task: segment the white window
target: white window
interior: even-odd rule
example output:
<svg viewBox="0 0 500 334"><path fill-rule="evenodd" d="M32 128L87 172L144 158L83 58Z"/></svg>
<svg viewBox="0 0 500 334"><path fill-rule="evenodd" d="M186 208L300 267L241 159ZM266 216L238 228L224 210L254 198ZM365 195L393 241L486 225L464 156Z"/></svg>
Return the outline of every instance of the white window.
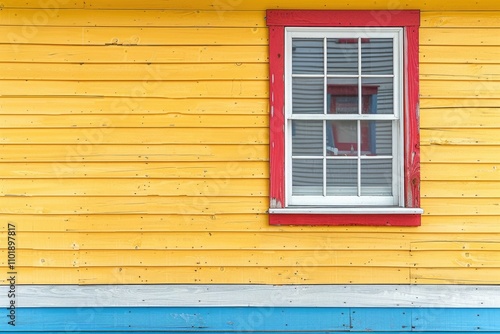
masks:
<svg viewBox="0 0 500 334"><path fill-rule="evenodd" d="M292 206L402 206L404 177L403 170L402 77L402 28L285 28L285 146L286 204Z"/></svg>

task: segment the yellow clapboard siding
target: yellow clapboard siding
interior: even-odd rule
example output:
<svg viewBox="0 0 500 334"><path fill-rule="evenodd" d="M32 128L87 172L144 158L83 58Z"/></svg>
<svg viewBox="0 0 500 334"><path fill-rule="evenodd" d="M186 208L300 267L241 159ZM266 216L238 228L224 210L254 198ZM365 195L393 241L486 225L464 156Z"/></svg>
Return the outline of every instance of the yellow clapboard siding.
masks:
<svg viewBox="0 0 500 334"><path fill-rule="evenodd" d="M121 27L177 27L181 26L192 27L208 26L213 27L265 27L265 13L261 11L228 11L224 12L192 10L181 11L177 10L157 10L153 11L133 10L117 10L93 11L78 9L72 9L55 13L54 9L3 9L0 15L2 24L23 26L28 25L38 26L89 27L100 27L104 26Z"/></svg>
<svg viewBox="0 0 500 334"><path fill-rule="evenodd" d="M385 233L389 232L394 233L416 234L423 233L442 234L453 233L500 233L500 227L497 216L422 216L422 225L417 229L410 229L403 227L346 226L269 226L268 221L268 216L264 214L231 214L197 215L190 214L180 215L157 215L151 214L139 215L135 214L113 215L74 215L70 214L62 215L54 215L2 214L3 220L16 225L16 231L23 232L37 231L42 232L106 232L110 233L121 232L155 232L159 231L168 232L181 232L220 231L229 232L233 231L250 232L264 231L277 232L297 232L301 233L316 232L336 232ZM0 231L7 231L7 225L0 225Z"/></svg>
<svg viewBox="0 0 500 334"><path fill-rule="evenodd" d="M184 128L170 127L168 128L148 128L146 131L141 128L105 128L71 129L64 128L54 129L29 129L29 131L18 129L2 129L2 136L0 139L0 143L5 144L64 144L87 145L112 144L141 144L145 145L152 144L268 144L268 132L266 128L254 129L256 128Z"/></svg>
<svg viewBox="0 0 500 334"><path fill-rule="evenodd" d="M268 115L268 99L264 98L260 99L202 99L198 98L188 99L136 98L132 99L128 97L68 97L62 98L55 96L51 97L14 97L8 98L0 97L0 114L21 115L25 114L42 115L72 115L76 114L103 115L117 115L121 121L126 121L129 115L142 115L157 114L164 115L179 114L194 115L198 116L211 114L216 115L228 114L233 115Z"/></svg>
<svg viewBox="0 0 500 334"><path fill-rule="evenodd" d="M421 145L421 160L424 164L425 162L440 163L500 163L500 146L489 146L469 145L463 146L441 145L431 145L429 146Z"/></svg>
<svg viewBox="0 0 500 334"><path fill-rule="evenodd" d="M329 250L324 252L295 250L287 251L234 250L230 252L223 250L204 250L200 251L184 250L116 250L112 252L105 250L56 251L52 250L22 250L16 257L16 266L21 267L113 267L119 266L132 267L151 267L198 266L202 267L221 266L256 267L269 266L269 267L284 266L323 267L327 266L358 267L362 266L371 267L406 267L410 265L410 251L380 251L376 253L372 251L339 251ZM6 265L8 251L2 250L0 254L4 260L0 264Z"/></svg>
<svg viewBox="0 0 500 334"><path fill-rule="evenodd" d="M151 80L137 81L38 81L4 80L0 81L0 89L4 96L74 96L124 97L132 99L136 97L189 98L266 98L268 94L268 81L262 81L157 81L152 77Z"/></svg>
<svg viewBox="0 0 500 334"><path fill-rule="evenodd" d="M22 44L0 44L0 62L69 63L104 63L119 64L142 63L151 64L172 63L229 63L233 62L250 63L265 63L268 59L268 49L267 45L251 46L246 45L228 46L161 46L161 52L158 52L158 46L151 46L103 45L99 46L85 45L52 45L48 47L44 45Z"/></svg>
<svg viewBox="0 0 500 334"><path fill-rule="evenodd" d="M447 181L421 181L421 197L438 198L492 198L496 198L500 197L500 182L486 181L473 182L453 181L445 180Z"/></svg>
<svg viewBox="0 0 500 334"><path fill-rule="evenodd" d="M411 270L411 282L415 284L465 284L469 285L482 284L497 284L500 276L500 268L465 268L461 269L457 268L415 268Z"/></svg>
<svg viewBox="0 0 500 334"><path fill-rule="evenodd" d="M500 46L467 46L445 45L433 45L429 46L425 45L419 45L419 56L420 66L424 71L431 64L437 64L446 68L449 68L451 64L460 64L460 71L452 74L455 79L466 75L470 72L475 70L478 66L477 64L481 65L485 64L491 67L497 67L500 50Z"/></svg>
<svg viewBox="0 0 500 334"><path fill-rule="evenodd" d="M498 204L500 199L500 195L496 198L421 198L421 205L424 210L424 215L451 215L449 216L458 215L500 215L500 207Z"/></svg>
<svg viewBox="0 0 500 334"><path fill-rule="evenodd" d="M438 11L436 12L421 12L421 27L431 28L436 27L467 27L471 28L484 27L489 27L493 28L500 27L500 11L471 11L465 12L443 11Z"/></svg>
<svg viewBox="0 0 500 334"><path fill-rule="evenodd" d="M467 45L472 46L493 45L500 46L500 27L493 28L421 28L420 31L419 41L421 45L449 45L460 46Z"/></svg>
<svg viewBox="0 0 500 334"><path fill-rule="evenodd" d="M30 33L26 33L27 26L0 26L0 43L29 44L74 45L162 45L268 45L268 29L255 27L249 28L222 28L212 27L192 28L188 27L182 28L143 27L139 28L131 27L64 27L66 28L40 26L29 29Z"/></svg>
<svg viewBox="0 0 500 334"><path fill-rule="evenodd" d="M65 170L68 164L74 162L102 162L173 161L213 161L224 162L231 161L235 162L242 161L268 161L268 145L259 145L255 144L249 145L134 145L94 145L0 145L0 162L52 162L55 169Z"/></svg>
<svg viewBox="0 0 500 334"><path fill-rule="evenodd" d="M500 257L498 251L460 250L462 251L415 251L411 252L411 258L410 262L414 263L414 267L431 268L500 268Z"/></svg>
<svg viewBox="0 0 500 334"><path fill-rule="evenodd" d="M191 3L180 0L176 0L168 2L169 8L190 9L206 9L220 11L267 9L316 9L320 10L333 9L359 9L398 10L411 9L434 10L482 10L487 9L494 10L498 10L498 3L494 0L483 0L472 2L465 0L458 0L452 3L438 2L431 1L425 2L418 0L407 0L395 2L390 0L377 1L377 2L366 0L354 1L342 0L331 3L318 0L313 0L306 2L298 0L263 0L248 2L239 0L214 2L213 0L202 0ZM146 3L138 3L133 0L125 0L121 1L119 6L112 0L93 0L84 2L85 8L92 9L114 9L118 7L126 9L162 9L166 8L164 0L150 0ZM35 0L25 0L23 6L29 7L29 3L36 8L38 4ZM73 5L67 6L70 8L80 8L80 1ZM10 4L15 0L8 0L6 4Z"/></svg>
<svg viewBox="0 0 500 334"><path fill-rule="evenodd" d="M500 78L500 64L487 64L483 63L469 64L455 64L425 63L421 63L419 67L420 75L420 79L425 81L432 80L442 81L447 80L453 80L462 81L467 80L474 81L489 80L498 81ZM498 51L497 60L500 56L500 49L499 47ZM484 53L480 52L481 56Z"/></svg>
<svg viewBox="0 0 500 334"><path fill-rule="evenodd" d="M425 180L442 181L446 180L481 181L500 181L500 164L477 164L471 163L467 164L461 163L458 169L456 164L421 164L421 179ZM449 172L453 169L453 173Z"/></svg>
<svg viewBox="0 0 500 334"><path fill-rule="evenodd" d="M82 270L78 268L65 268L43 267L25 267L23 268L15 268L18 274L16 278L16 284L79 284L79 272ZM0 272L3 277L0 277L0 284L7 284L8 275L6 267L1 267Z"/></svg>
<svg viewBox="0 0 500 334"><path fill-rule="evenodd" d="M0 213L54 214L174 214L207 214L230 213L264 213L268 208L268 197L222 197L210 198L206 196L193 197L179 196L169 197L161 196L101 197L29 197L5 196L2 200L4 206Z"/></svg>
<svg viewBox="0 0 500 334"><path fill-rule="evenodd" d="M22 232L23 243L19 245L18 249L75 250L132 250L136 249L157 250L236 250L341 250L410 250L411 237L402 233L365 233L317 232L306 233L302 232L281 232L277 231L263 232L216 232L212 231L198 232L111 232L96 232L70 233L34 232ZM432 240L436 238L432 235L418 235L417 240ZM6 232L1 232L0 246L5 247L6 241ZM68 207L73 199L69 198L66 202ZM478 235L476 239L480 237L487 238L483 235ZM180 202L178 206L183 206Z"/></svg>
<svg viewBox="0 0 500 334"><path fill-rule="evenodd" d="M500 128L500 114L495 108L464 108L426 109L420 109L420 126L427 129L432 128Z"/></svg>
<svg viewBox="0 0 500 334"><path fill-rule="evenodd" d="M79 260L81 253L77 251L55 250L23 250L16 253L16 260L15 258L16 267L33 267L68 268L79 267L81 261ZM4 260L0 260L0 264L3 266L7 266L7 258L8 254L6 250L1 250L0 255Z"/></svg>
<svg viewBox="0 0 500 334"><path fill-rule="evenodd" d="M132 197L137 196L205 196L209 197L230 196L268 196L269 182L265 179L238 179L233 174L232 178L203 180L197 179L156 179L150 178L138 179L92 179L88 178L80 179L0 179L0 196L128 196Z"/></svg>
<svg viewBox="0 0 500 334"><path fill-rule="evenodd" d="M448 239L442 239L424 242L411 242L411 250L417 253L420 251L432 251L436 253L444 251L465 251L469 250L480 251L500 251L500 240L498 234L484 235L483 239L479 241L477 239L471 240L470 235L464 236L460 239L452 241Z"/></svg>
<svg viewBox="0 0 500 334"><path fill-rule="evenodd" d="M31 128L51 128L56 132L55 128L135 128L234 128L264 128L269 126L269 117L266 115L233 115L229 114L211 115L199 115L185 114L181 112L173 112L165 114L154 114L138 115L134 114L124 115L104 115L106 114L97 115L2 115L0 119L0 128Z"/></svg>
<svg viewBox="0 0 500 334"><path fill-rule="evenodd" d="M500 81L436 81L430 80L426 81L422 80L420 83L421 98L460 98L481 99L494 98L498 97L498 91L500 91Z"/></svg>
<svg viewBox="0 0 500 334"><path fill-rule="evenodd" d="M31 162L27 163L0 163L0 175L6 179L12 178L19 179L25 178L46 179L63 179L100 178L113 180L117 179L144 178L173 179L227 179L232 178L257 179L269 177L269 165L264 162L235 162L179 162L120 162L111 164L107 163L68 163L60 164Z"/></svg>
<svg viewBox="0 0 500 334"><path fill-rule="evenodd" d="M500 103L500 99L498 98L479 99L475 98L466 98L460 97L462 98L420 98L420 107L423 109L430 109L434 108L436 109L459 108L497 108Z"/></svg>
<svg viewBox="0 0 500 334"><path fill-rule="evenodd" d="M465 243L477 245L478 249L486 250L490 247L497 249L500 245L500 233L483 233L465 234L460 232L439 234L431 233L406 233L397 231L391 232L381 230L377 233L368 232L322 231L307 232L290 229L286 231L275 230L270 231L250 231L246 232L228 231L199 231L173 232L153 231L113 232L48 232L28 231L18 233L18 237L22 237L23 243L19 245L18 249L57 250L106 250L110 251L119 250L235 250L316 250L326 251L333 250L359 250L386 251L419 250L418 246L423 244L424 250L428 247L436 247L439 243L442 249L453 250ZM1 232L0 236L4 237L0 242L1 247L5 247L6 241L6 232ZM67 202L72 202L70 197Z"/></svg>
<svg viewBox="0 0 500 334"><path fill-rule="evenodd" d="M262 284L346 284L350 283L357 284L378 283L395 284L409 283L408 269L404 268L339 267L326 267L322 268L308 267L298 267L294 268L286 267L225 267L158 267L154 268L138 267L111 267L89 268L58 268L26 267L18 268L17 284L164 284L201 283ZM8 276L6 268L0 268L0 284L6 284Z"/></svg>
<svg viewBox="0 0 500 334"><path fill-rule="evenodd" d="M499 126L498 128L492 129L457 129L453 128L443 129L426 129L424 128L420 130L421 137L420 141L422 146L423 145L491 145L500 146Z"/></svg>
<svg viewBox="0 0 500 334"><path fill-rule="evenodd" d="M121 64L56 64L50 65L43 63L0 63L0 71L2 79L17 80L66 80L70 81L81 80L98 81L102 80L115 81L140 81L144 80L163 81L213 80L267 80L269 70L266 64L245 64L241 63L213 64L205 64L201 63L189 64L132 64L125 66Z"/></svg>

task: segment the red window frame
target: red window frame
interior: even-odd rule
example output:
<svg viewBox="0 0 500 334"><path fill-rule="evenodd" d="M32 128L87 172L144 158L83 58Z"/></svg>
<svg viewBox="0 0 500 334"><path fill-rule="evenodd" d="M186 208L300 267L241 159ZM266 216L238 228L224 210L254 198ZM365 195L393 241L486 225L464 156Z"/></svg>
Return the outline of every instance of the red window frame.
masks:
<svg viewBox="0 0 500 334"><path fill-rule="evenodd" d="M354 208L352 213L323 213L315 212L309 213L275 212L271 209L285 209L285 137L284 132L285 118L284 114L285 96L284 68L285 64L285 27L404 27L404 100L403 104L404 130L404 182L405 208L420 208L420 161L418 107L419 82L418 57L420 14L419 10L397 11L329 11L299 10L268 10L266 16L267 24L269 28L270 97L270 203L269 224L274 225L358 225L419 226L421 218L420 213L374 213L356 213Z"/></svg>

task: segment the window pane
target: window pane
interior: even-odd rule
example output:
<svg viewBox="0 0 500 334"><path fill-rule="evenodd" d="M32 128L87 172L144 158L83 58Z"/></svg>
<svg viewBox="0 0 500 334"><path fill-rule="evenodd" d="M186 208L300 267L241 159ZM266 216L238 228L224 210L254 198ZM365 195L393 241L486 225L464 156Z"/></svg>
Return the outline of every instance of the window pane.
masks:
<svg viewBox="0 0 500 334"><path fill-rule="evenodd" d="M363 107L363 113L380 114L394 114L394 97L393 78L363 78L362 81Z"/></svg>
<svg viewBox="0 0 500 334"><path fill-rule="evenodd" d="M362 155L385 155L392 156L392 121L360 121L361 135L361 145Z"/></svg>
<svg viewBox="0 0 500 334"><path fill-rule="evenodd" d="M296 39L298 38L292 40L292 74L320 74L324 73L324 67L323 62L324 62L323 39Z"/></svg>
<svg viewBox="0 0 500 334"><path fill-rule="evenodd" d="M327 141L328 155L338 155L357 156L358 148L357 121L326 121L326 131Z"/></svg>
<svg viewBox="0 0 500 334"><path fill-rule="evenodd" d="M321 196L323 193L323 159L310 159L306 160L298 159L292 159L292 195L312 195Z"/></svg>
<svg viewBox="0 0 500 334"><path fill-rule="evenodd" d="M324 114L324 82L322 78L292 78L292 100L293 108L292 112L296 114Z"/></svg>
<svg viewBox="0 0 500 334"><path fill-rule="evenodd" d="M323 121L294 121L292 123L292 156L323 156Z"/></svg>
<svg viewBox="0 0 500 334"><path fill-rule="evenodd" d="M328 78L328 85L327 89L328 97L327 101L329 106L328 109L328 113L337 114L359 114L358 79L354 78Z"/></svg>
<svg viewBox="0 0 500 334"><path fill-rule="evenodd" d="M389 38L371 38L366 40L361 44L362 54L362 74L393 74L393 40Z"/></svg>
<svg viewBox="0 0 500 334"><path fill-rule="evenodd" d="M358 44L357 39L344 39L328 39L327 44L327 62L328 74L333 75L358 75Z"/></svg>
<svg viewBox="0 0 500 334"><path fill-rule="evenodd" d="M375 160L361 160L361 196L392 196L392 159L377 159Z"/></svg>
<svg viewBox="0 0 500 334"><path fill-rule="evenodd" d="M353 196L357 195L357 176L358 172L357 159L339 160L341 159L327 159L327 185L326 194L332 196Z"/></svg>

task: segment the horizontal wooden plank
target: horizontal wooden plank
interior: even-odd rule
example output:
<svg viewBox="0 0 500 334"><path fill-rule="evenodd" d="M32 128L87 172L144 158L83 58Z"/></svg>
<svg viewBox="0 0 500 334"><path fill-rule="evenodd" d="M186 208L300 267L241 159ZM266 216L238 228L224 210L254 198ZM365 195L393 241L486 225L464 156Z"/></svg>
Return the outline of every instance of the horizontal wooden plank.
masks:
<svg viewBox="0 0 500 334"><path fill-rule="evenodd" d="M420 99L420 107L423 109L436 109L459 108L497 108L500 103L500 99L498 98L477 99L473 98L424 98Z"/></svg>
<svg viewBox="0 0 500 334"><path fill-rule="evenodd" d="M421 268L500 268L500 255L499 250L495 251L462 250L458 251L438 251L434 250L426 251L412 251L410 262L413 262L414 267Z"/></svg>
<svg viewBox="0 0 500 334"><path fill-rule="evenodd" d="M228 251L239 250L259 250L263 251L280 250L315 250L322 253L337 250L353 250L392 251L417 250L420 243L426 247L441 244L441 249L448 250L466 249L456 247L465 243L473 245L479 250L497 250L500 245L500 233L472 233L466 234L462 232L442 234L428 233L410 233L398 231L389 232L385 231L362 231L358 232L350 231L316 231L312 229L304 231L298 231L291 229L284 231L274 229L266 231L174 231L149 231L139 230L128 232L43 232L31 231L19 232L18 238L22 237L23 243L18 245L18 249L51 250L154 250L224 250ZM4 248L7 241L6 232L1 232L0 236L4 236L0 243ZM67 200L71 204L72 198Z"/></svg>
<svg viewBox="0 0 500 334"><path fill-rule="evenodd" d="M63 267L65 268L42 267L26 267L22 269L23 274L16 277L16 284L79 284L79 273L81 269L77 268L71 268ZM0 278L0 284L7 284L7 278L10 276L5 276L5 278ZM6 267L2 267L0 270L1 274L7 275Z"/></svg>
<svg viewBox="0 0 500 334"><path fill-rule="evenodd" d="M81 254L78 250L73 251L61 250L24 250L16 252L15 263L17 268L27 267L60 268L69 268L80 267L81 263L80 258ZM7 267L8 265L8 252L5 250L1 250L0 253L5 260L0 260L0 265Z"/></svg>
<svg viewBox="0 0 500 334"><path fill-rule="evenodd" d="M238 62L245 63L265 63L268 59L268 49L267 45L251 46L244 45L230 46L217 45L213 46L178 46L102 45L98 46L86 45L51 45L49 49L46 45L20 44L8 43L10 44L0 44L0 61L10 63L14 62L65 63L74 63L78 64L85 63L132 64L143 63L143 64L180 63L234 63Z"/></svg>
<svg viewBox="0 0 500 334"><path fill-rule="evenodd" d="M47 214L182 214L209 214L230 213L234 214L251 213L264 213L268 208L268 197L249 196L245 197L218 197L210 198L206 196L193 197L181 196L168 197L160 196L105 197L45 197L5 196L2 200L4 207L0 209L0 213Z"/></svg>
<svg viewBox="0 0 500 334"><path fill-rule="evenodd" d="M55 169L67 169L67 163L78 162L129 162L152 161L162 162L203 161L234 162L241 161L268 161L269 149L268 145L182 145L94 145L0 145L0 162L48 162L53 163Z"/></svg>
<svg viewBox="0 0 500 334"><path fill-rule="evenodd" d="M411 270L411 282L415 284L488 284L486 285L497 284L500 273L500 268L446 268L442 269L438 268L415 268Z"/></svg>
<svg viewBox="0 0 500 334"><path fill-rule="evenodd" d="M18 317L29 319L16 325L16 330L53 333L69 331L67 326L71 326L71 331L80 334L80 332L102 333L106 331L115 331L121 334L131 330L139 334L165 332L176 334L184 332L234 333L239 332L255 331L264 334L269 334L281 328L287 328L292 332L299 334L308 329L319 331L323 328L337 330L341 330L349 327L350 310L346 308L319 308L314 311L313 319L318 318L318 320L303 319L312 312L307 309L297 308L265 307L259 308L237 307L224 307L210 308L188 307L181 309L169 307L164 308L154 307L122 307L102 308L79 307L75 308L28 308L15 310ZM0 330L5 331L9 325L5 322L0 325ZM256 317L261 320L255 323L247 320Z"/></svg>
<svg viewBox="0 0 500 334"><path fill-rule="evenodd" d="M193 28L189 27L181 28L143 27L139 28L131 27L64 27L66 28L40 26L29 29L25 26L0 26L0 43L66 45L146 45L150 46L157 45L184 45L188 46L197 45L268 45L268 28L251 27L253 28L199 27Z"/></svg>
<svg viewBox="0 0 500 334"><path fill-rule="evenodd" d="M168 267L186 266L213 267L217 266L260 267L266 266L273 267L279 266L304 267L334 267L338 266L345 267L407 267L414 264L410 260L410 251L352 251L346 250L342 251L326 250L322 252L314 251L291 250L285 251L280 250L272 251L248 250L148 250L82 250L78 251L30 250L21 250L16 256L16 267L106 267L120 266L129 267L164 267L168 272ZM0 262L1 266L7 266L7 251L3 250L0 253L1 258Z"/></svg>
<svg viewBox="0 0 500 334"><path fill-rule="evenodd" d="M500 26L500 19L499 21L500 13L497 11L471 11L465 12L443 11L438 11L434 12L421 12L421 26L426 28L439 27L459 28L465 27L472 28L483 27L496 28Z"/></svg>
<svg viewBox="0 0 500 334"><path fill-rule="evenodd" d="M92 179L88 178L80 179L0 179L0 196L119 196L204 196L208 197L229 196L268 196L269 183L268 179L244 179L234 174L228 178L208 179L203 180L197 179L154 179L149 177L142 179Z"/></svg>
<svg viewBox="0 0 500 334"><path fill-rule="evenodd" d="M0 139L0 144L62 144L85 145L116 144L140 144L144 145L155 144L268 144L267 128L256 128L184 128L170 127L168 128L149 128L145 129L137 128L105 128L71 129L66 128L50 129L2 129L2 136Z"/></svg>
<svg viewBox="0 0 500 334"><path fill-rule="evenodd" d="M69 233L39 232L22 232L23 243L17 246L20 252L24 249L51 250L140 250L231 250L326 250L409 250L412 237L399 233L356 233L348 234L339 232L335 233L322 232L318 233L290 232L285 233L277 231L263 232L215 232L211 231L199 232L136 232L117 232L113 233L105 232L73 232ZM7 241L6 232L1 232L0 246L4 248ZM419 235L415 240L434 240L429 236ZM71 198L64 202L69 206L72 202ZM452 240L450 235L447 240Z"/></svg>
<svg viewBox="0 0 500 334"><path fill-rule="evenodd" d="M498 26L494 28L482 28L478 29L477 27L467 28L428 28L422 27L419 31L420 34L419 39L421 45L476 45L474 46L491 45L496 46L500 45L500 29Z"/></svg>
<svg viewBox="0 0 500 334"><path fill-rule="evenodd" d="M88 178L117 179L145 178L168 179L221 179L226 180L230 178L257 179L265 179L269 178L268 164L264 162L237 161L237 162L117 162L112 164L96 162L86 163L85 162L56 164L48 162L44 163L0 163L0 175L5 179L21 179L25 178L44 179L77 179Z"/></svg>
<svg viewBox="0 0 500 334"><path fill-rule="evenodd" d="M500 182L488 181L421 181L421 197L438 198L496 198L500 197Z"/></svg>
<svg viewBox="0 0 500 334"><path fill-rule="evenodd" d="M469 240L468 238L464 237L460 239L453 240L449 240L445 238L442 238L438 240L416 241L411 243L411 251L417 253L421 251L431 251L437 254L448 251L461 251L468 252L466 251L495 252L495 258L498 258L498 251L500 251L500 241L497 234L496 236L484 237L483 241L473 240Z"/></svg>
<svg viewBox="0 0 500 334"><path fill-rule="evenodd" d="M483 146L490 145L496 145L500 146L500 136L498 135L500 127L493 129L458 129L454 128L434 129L426 129L424 128L420 130L421 137L420 141L421 145L458 145L462 146L471 145Z"/></svg>
<svg viewBox="0 0 500 334"><path fill-rule="evenodd" d="M496 81L500 80L500 65L498 64L453 64L425 63L421 63L419 67L420 75L420 79L424 81L432 80L443 81L451 80L464 81L469 80L474 81L489 80ZM500 49L496 58L500 56Z"/></svg>
<svg viewBox="0 0 500 334"><path fill-rule="evenodd" d="M480 45L474 46L452 45L419 45L419 60L424 74L428 72L429 65L438 64L446 69L451 67L455 64L460 64L460 71L454 74L453 78L459 78L469 74L469 72L478 71L470 76L474 79L474 74L481 74L481 66L485 66L495 68L497 67L500 50L500 46L486 46ZM436 73L440 73L440 70L436 69ZM495 72L491 75L496 77Z"/></svg>
<svg viewBox="0 0 500 334"><path fill-rule="evenodd" d="M265 115L234 115L230 114L210 115L198 115L179 113L178 112L166 114L152 114L140 115L130 114L118 115L114 114L108 115L78 115L74 114L66 115L4 115L0 118L0 128L18 128L22 129L33 128L50 128L54 130L56 128L168 128L264 128L269 126L269 116Z"/></svg>
<svg viewBox="0 0 500 334"><path fill-rule="evenodd" d="M262 0L248 3L244 1L223 1L216 3L209 0L201 0L196 3L186 3L181 0L169 1L169 7L184 9L205 9L221 11L240 10L250 10L280 9L284 8L297 9L317 9L321 10L330 9L375 9L386 10L389 8L396 10L401 10L409 8L413 9L432 10L483 10L487 9L492 10L498 10L498 3L493 0L483 0L472 3L466 0L458 0L452 4L444 3L426 2L422 2L418 0L406 0L400 3L395 4L389 0L379 1L375 3L365 0L354 2L346 1L330 4L325 4L324 1L314 0L305 3L299 0ZM165 2L161 0L151 0L146 3L137 3L133 0L124 0L119 6L120 8L133 9L165 9ZM104 8L111 9L118 7L112 0L94 0L85 2L85 8L92 9ZM24 6L29 7L28 4L37 5L36 0L26 0ZM14 0L9 0L5 3L16 6ZM74 6L80 6L79 0ZM76 8L71 5L71 8Z"/></svg>
<svg viewBox="0 0 500 334"><path fill-rule="evenodd" d="M421 205L424 210L424 215L445 215L449 216L460 215L500 215L499 197L495 198L473 198L475 199L467 198L421 198Z"/></svg>
<svg viewBox="0 0 500 334"><path fill-rule="evenodd" d="M135 214L113 215L80 215L64 214L60 215L36 214L2 214L4 221L14 224L20 233L33 231L44 232L167 232L200 232L204 231L235 232L260 232L264 231L275 232L298 232L302 233L315 232L333 232L380 233L395 233L414 234L427 233L438 234L461 233L500 233L500 227L497 216L422 216L422 224L418 229L405 227L345 226L269 226L267 214L228 214L196 215L187 213L182 215ZM0 231L7 231L7 224L0 224Z"/></svg>
<svg viewBox="0 0 500 334"><path fill-rule="evenodd" d="M400 310L410 306L414 313L417 308L438 311L433 308L466 308L478 311L487 308L498 308L500 297L500 289L498 285L487 286L475 285L360 285L336 285L332 284L320 285L303 284L299 285L206 284L151 285L145 284L129 285L125 284L88 286L80 285L50 285L17 285L18 297L18 305L28 305L34 308L69 307L128 307L132 306L147 307L221 307L264 307L268 306L279 307L335 307L342 308L349 307L351 314L360 310L356 308L396 308ZM8 286L0 286L0 294L7 295ZM350 332L354 334L362 334L359 332Z"/></svg>
<svg viewBox="0 0 500 334"><path fill-rule="evenodd" d="M424 163L428 162L431 163L491 163L496 164L500 162L500 147L496 146L489 146L467 145L462 146L446 145L441 145L440 144L427 146L428 145L421 145L421 161ZM460 154L456 153L460 152Z"/></svg>
<svg viewBox="0 0 500 334"><path fill-rule="evenodd" d="M500 128L500 113L494 108L465 108L427 109L420 109L420 126L427 129L438 128L479 128L483 129L490 128ZM462 130L467 132L469 130Z"/></svg>
<svg viewBox="0 0 500 334"><path fill-rule="evenodd" d="M225 12L192 10L157 10L153 11L135 10L118 10L92 11L80 9L69 9L62 11L51 8L43 9L3 9L0 15L2 25L33 26L91 27L182 27L198 27L202 26L213 27L265 27L265 11L226 11Z"/></svg>
<svg viewBox="0 0 500 334"><path fill-rule="evenodd" d="M422 80L420 83L421 98L445 98L452 99L457 98L483 99L494 98L498 97L497 93L500 89L500 81L438 81L432 80L426 81Z"/></svg>
<svg viewBox="0 0 500 334"><path fill-rule="evenodd" d="M125 121L129 115L160 115L166 117L172 117L176 114L180 117L185 114L198 116L205 115L268 115L268 98L256 99L205 99L201 98L185 99L170 99L156 98L100 97L93 96L83 97L68 97L53 96L51 97L0 97L0 114L22 115L26 114L41 115L118 115L120 119Z"/></svg>
<svg viewBox="0 0 500 334"><path fill-rule="evenodd" d="M67 98L73 96L78 97L121 97L131 99L137 97L162 98L266 98L268 94L268 81L262 81L156 81L152 78L148 81L39 81L5 80L0 81L0 89L3 95L10 97L16 96L27 97L54 96Z"/></svg>
<svg viewBox="0 0 500 334"><path fill-rule="evenodd" d="M421 179L424 180L441 181L445 180L466 181L500 181L500 164L482 164L471 163L467 164L421 164ZM449 172L453 169L453 173Z"/></svg>
<svg viewBox="0 0 500 334"><path fill-rule="evenodd" d="M167 271L163 268L123 267L81 268L79 278L79 284L121 284L134 283L139 284L143 283L154 284L170 283L175 284L182 283L201 284L205 283L214 284L239 284L243 283L258 284L372 284L382 283L389 284L395 283L404 284L410 283L408 269L394 268L352 267L256 267L246 268L226 267L177 267L171 268ZM27 276L31 276L34 270L23 269ZM8 276L0 270L3 278ZM19 284L23 284L21 276Z"/></svg>
<svg viewBox="0 0 500 334"><path fill-rule="evenodd" d="M0 63L1 79L18 80L52 80L75 81L79 80L98 81L144 81L178 81L201 80L267 80L269 70L266 64L243 63L214 64L131 64L127 66L120 64L79 64L75 63L69 64L23 63Z"/></svg>

